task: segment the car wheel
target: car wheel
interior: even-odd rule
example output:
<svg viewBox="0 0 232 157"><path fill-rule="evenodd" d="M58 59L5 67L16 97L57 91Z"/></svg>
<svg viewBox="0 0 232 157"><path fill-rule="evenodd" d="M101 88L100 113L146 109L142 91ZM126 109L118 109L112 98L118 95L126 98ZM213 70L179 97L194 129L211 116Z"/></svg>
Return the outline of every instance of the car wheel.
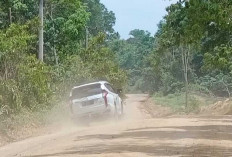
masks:
<svg viewBox="0 0 232 157"><path fill-rule="evenodd" d="M121 103L121 115L125 114L124 113L124 105L122 101Z"/></svg>
<svg viewBox="0 0 232 157"><path fill-rule="evenodd" d="M120 112L119 119L122 120L124 116L124 106L122 101L121 105L121 109Z"/></svg>
<svg viewBox="0 0 232 157"><path fill-rule="evenodd" d="M114 116L115 120L118 120L119 119L119 115L118 110L116 106L116 103L114 103L115 108L114 111Z"/></svg>

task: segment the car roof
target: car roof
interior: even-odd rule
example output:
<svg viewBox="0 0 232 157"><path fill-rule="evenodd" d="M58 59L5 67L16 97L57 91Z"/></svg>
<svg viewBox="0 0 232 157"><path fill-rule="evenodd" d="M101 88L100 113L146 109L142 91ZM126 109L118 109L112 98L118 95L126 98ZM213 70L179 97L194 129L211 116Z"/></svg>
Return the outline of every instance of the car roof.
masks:
<svg viewBox="0 0 232 157"><path fill-rule="evenodd" d="M94 82L81 85L77 86L74 86L73 89L74 89L86 86L97 84L101 84L110 83L106 81L96 81L98 82Z"/></svg>

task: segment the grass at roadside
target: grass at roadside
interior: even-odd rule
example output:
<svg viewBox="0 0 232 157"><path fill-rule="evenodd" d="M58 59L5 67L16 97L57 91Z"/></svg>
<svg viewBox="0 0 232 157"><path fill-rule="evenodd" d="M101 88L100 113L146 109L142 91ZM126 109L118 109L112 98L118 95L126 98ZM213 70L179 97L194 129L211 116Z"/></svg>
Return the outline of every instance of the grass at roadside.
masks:
<svg viewBox="0 0 232 157"><path fill-rule="evenodd" d="M162 96L161 94L157 94L153 96L153 98L156 104L159 105L169 107L175 112L180 112L189 113L194 112L192 113L197 113L199 112L201 107L215 103L218 99L211 96L205 95L199 95L191 93L189 96L188 106L189 107L185 108L185 93L177 93L173 94L170 94L166 96Z"/></svg>
<svg viewBox="0 0 232 157"><path fill-rule="evenodd" d="M65 103L61 103L50 110L46 110L34 112L22 109L21 112L10 117L1 117L0 115L0 146L5 144L11 142L27 138L33 136L39 135L44 132L46 132L46 128L48 127L61 125L68 123L71 121L70 116L69 107Z"/></svg>

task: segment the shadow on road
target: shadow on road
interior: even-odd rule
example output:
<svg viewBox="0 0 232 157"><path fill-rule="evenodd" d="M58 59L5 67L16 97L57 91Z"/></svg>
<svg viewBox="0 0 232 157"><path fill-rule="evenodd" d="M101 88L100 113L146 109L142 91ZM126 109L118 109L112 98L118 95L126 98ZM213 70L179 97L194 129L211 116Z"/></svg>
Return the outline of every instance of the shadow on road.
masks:
<svg viewBox="0 0 232 157"><path fill-rule="evenodd" d="M155 156L169 156L174 155L190 157L191 156L232 156L232 151L230 147L224 147L205 145L196 145L192 144L184 146L178 145L178 140L187 139L208 139L218 141L223 140L232 141L232 125L209 125L207 126L198 126L162 127L155 127L135 129L131 129L124 132L120 134L112 134L104 135L106 134L101 134L82 136L78 136L75 140L76 142L80 142L83 140L99 139L104 141L106 144L102 145L102 144L87 146L83 148L73 147L62 152L53 154L47 154L35 156L32 157L58 156L73 155L87 155L115 153L131 152L144 153L148 155ZM157 143L154 145L149 145L138 143L121 142L118 144L112 141L116 139L124 139L127 138L145 140L177 140L177 144L168 143L162 144ZM160 131L160 129L177 129L174 131Z"/></svg>
<svg viewBox="0 0 232 157"><path fill-rule="evenodd" d="M200 146L200 145L192 147L179 147L171 145L155 146L149 146L128 144L126 145L102 145L86 147L87 148L85 149L89 151L83 151L77 149L79 148L73 148L64 152L52 154L47 154L35 156L31 156L34 157L40 157L55 156L76 155L86 155L97 154L99 155L103 153L105 154L110 153L134 152L145 153L148 155L155 156L172 156L176 155L184 157L189 157L198 156L196 157L202 156L207 157L205 156L212 157L212 156L219 157L227 157L232 156L232 153L230 149L228 149L221 147L216 147L212 148L205 146Z"/></svg>
<svg viewBox="0 0 232 157"><path fill-rule="evenodd" d="M97 139L95 138L107 140L113 139L120 138L130 138L137 139L135 138L142 139L157 139L161 140L163 139L174 140L190 138L191 139L200 139L221 140L231 140L232 142L232 126L220 125L210 125L206 126L191 126L171 127L159 127L143 128L128 130L127 131L122 133L123 134L111 134L113 135L108 134L108 135L104 134L90 135L77 137L77 141L92 139ZM180 129L185 131L161 131L151 130L153 129Z"/></svg>

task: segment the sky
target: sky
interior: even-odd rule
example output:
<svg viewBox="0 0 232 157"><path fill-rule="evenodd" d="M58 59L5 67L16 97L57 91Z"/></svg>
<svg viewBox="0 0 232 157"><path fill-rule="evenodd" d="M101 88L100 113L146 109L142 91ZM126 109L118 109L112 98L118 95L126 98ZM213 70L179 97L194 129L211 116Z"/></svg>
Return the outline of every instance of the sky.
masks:
<svg viewBox="0 0 232 157"><path fill-rule="evenodd" d="M164 9L172 3L176 2L178 0L124 0L101 0L101 1L107 8L115 13L116 17L116 21L115 30L120 33L121 37L122 38L127 39L129 36L129 32L134 29L139 29L146 30L152 33L153 36L157 30L157 23L158 25L161 19L162 21L162 17L166 15L166 10Z"/></svg>

